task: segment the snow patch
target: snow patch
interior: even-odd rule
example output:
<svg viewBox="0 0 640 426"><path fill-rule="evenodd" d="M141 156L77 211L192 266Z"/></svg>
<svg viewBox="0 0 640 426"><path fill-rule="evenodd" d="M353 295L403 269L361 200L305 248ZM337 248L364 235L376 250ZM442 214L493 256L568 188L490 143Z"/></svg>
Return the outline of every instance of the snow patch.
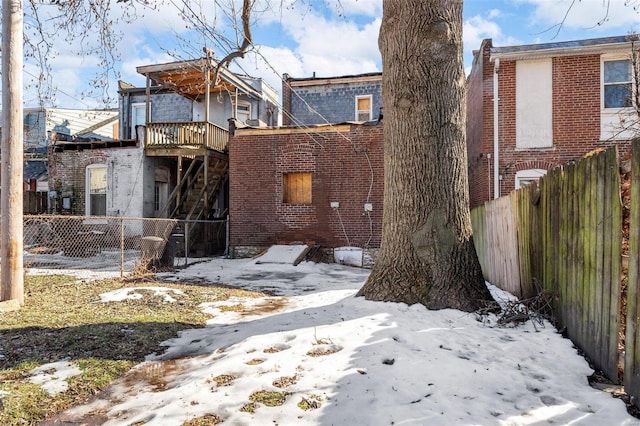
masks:
<svg viewBox="0 0 640 426"><path fill-rule="evenodd" d="M28 380L32 383L40 385L49 395L53 396L65 392L68 388L68 384L67 379L83 373L77 365L66 360L56 362L45 364L34 369L29 372L31 376Z"/></svg>
<svg viewBox="0 0 640 426"><path fill-rule="evenodd" d="M183 296L186 294L180 290L164 287L157 287L151 286L149 287L140 287L119 289L109 292L100 294L101 302L105 303L108 302L112 302L123 301L128 299L133 300L138 300L144 297L140 291L152 291L154 296L158 296L163 297L165 303L173 303L178 301L168 293Z"/></svg>

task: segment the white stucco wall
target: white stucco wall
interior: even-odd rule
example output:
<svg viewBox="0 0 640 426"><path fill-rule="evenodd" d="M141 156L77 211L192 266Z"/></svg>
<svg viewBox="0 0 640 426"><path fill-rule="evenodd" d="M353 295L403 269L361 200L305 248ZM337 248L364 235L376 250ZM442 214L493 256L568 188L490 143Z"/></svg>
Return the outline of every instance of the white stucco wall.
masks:
<svg viewBox="0 0 640 426"><path fill-rule="evenodd" d="M107 150L108 157L107 162L107 215L114 216L143 217L145 202L144 196L145 176L148 172L147 160L143 154L143 150L139 148L125 148L121 149L113 149ZM153 187L149 192L153 195Z"/></svg>

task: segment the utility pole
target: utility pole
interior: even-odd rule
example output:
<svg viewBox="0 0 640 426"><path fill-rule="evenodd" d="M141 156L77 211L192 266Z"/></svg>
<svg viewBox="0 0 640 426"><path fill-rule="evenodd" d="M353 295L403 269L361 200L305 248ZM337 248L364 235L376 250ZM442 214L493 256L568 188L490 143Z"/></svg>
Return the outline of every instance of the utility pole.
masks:
<svg viewBox="0 0 640 426"><path fill-rule="evenodd" d="M1 191L0 198L0 301L16 300L21 306L24 302L23 263L23 79L23 9L22 0L2 0L2 43L1 47L2 75L2 136L0 148L1 163L0 170Z"/></svg>

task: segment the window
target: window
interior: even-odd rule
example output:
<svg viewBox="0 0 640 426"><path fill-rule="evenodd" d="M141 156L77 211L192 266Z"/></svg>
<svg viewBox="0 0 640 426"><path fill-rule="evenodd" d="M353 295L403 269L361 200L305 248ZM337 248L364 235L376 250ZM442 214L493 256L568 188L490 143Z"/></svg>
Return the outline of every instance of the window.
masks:
<svg viewBox="0 0 640 426"><path fill-rule="evenodd" d="M547 171L543 169L529 169L525 170L517 171L515 178L515 190L523 187L534 182L538 182L541 177L545 175Z"/></svg>
<svg viewBox="0 0 640 426"><path fill-rule="evenodd" d="M86 214L93 216L102 216L106 215L107 172L107 166L99 164L101 165L91 165L86 168Z"/></svg>
<svg viewBox="0 0 640 426"><path fill-rule="evenodd" d="M283 175L283 203L292 204L311 204L312 200L312 173L287 173Z"/></svg>
<svg viewBox="0 0 640 426"><path fill-rule="evenodd" d="M161 208L160 194L161 192L158 182L157 181L154 187L154 211L158 212Z"/></svg>
<svg viewBox="0 0 640 426"><path fill-rule="evenodd" d="M604 108L626 108L632 106L632 82L631 63L629 59L620 59L616 60L603 61L603 90Z"/></svg>
<svg viewBox="0 0 640 426"><path fill-rule="evenodd" d="M164 167L157 167L155 170L154 200L154 212L156 217L159 217L160 212L165 206L167 202L168 197L169 179L170 174L168 168Z"/></svg>
<svg viewBox="0 0 640 426"><path fill-rule="evenodd" d="M136 129L136 125L146 125L146 103L132 103L131 124L131 133L130 138L137 138Z"/></svg>
<svg viewBox="0 0 640 426"><path fill-rule="evenodd" d="M600 140L628 140L634 138L640 129L638 123L638 116L633 104L633 99L635 90L631 59L627 56L613 55L602 55L601 60L601 83Z"/></svg>
<svg viewBox="0 0 640 426"><path fill-rule="evenodd" d="M356 96L356 121L368 121L372 120L372 98L371 94L366 96Z"/></svg>
<svg viewBox="0 0 640 426"><path fill-rule="evenodd" d="M235 104L236 112L236 119L243 123L247 123L248 120L251 119L251 104L247 102L239 101Z"/></svg>

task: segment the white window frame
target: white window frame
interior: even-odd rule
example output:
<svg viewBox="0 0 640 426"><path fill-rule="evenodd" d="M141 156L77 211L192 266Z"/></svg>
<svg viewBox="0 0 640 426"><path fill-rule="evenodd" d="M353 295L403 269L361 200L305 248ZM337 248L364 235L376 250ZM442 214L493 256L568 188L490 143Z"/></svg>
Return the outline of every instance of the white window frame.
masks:
<svg viewBox="0 0 640 426"><path fill-rule="evenodd" d="M248 115L248 119L242 122L246 124L246 121L252 119L252 107L251 103L246 101L240 100L236 101L238 102L234 102L234 115L236 119L236 120L240 121L238 118L238 107L242 107L247 109L243 109L243 116L245 113L245 111Z"/></svg>
<svg viewBox="0 0 640 426"><path fill-rule="evenodd" d="M600 125L601 129L600 136L600 140L627 140L636 136L638 131L638 115L633 105L633 98L635 98L637 89L637 83L633 74L633 69L630 61L630 72L632 91L632 106L628 107L621 107L605 108L604 81L604 66L605 62L620 60L632 61L633 60L629 54L610 54L608 55L601 55L600 72ZM630 127L624 124L630 121L634 125ZM626 127L626 130L621 130Z"/></svg>
<svg viewBox="0 0 640 426"><path fill-rule="evenodd" d="M355 97L355 121L371 121L373 118L373 104L372 95L361 95ZM358 107L359 102L357 102L361 99L368 99L369 101L369 108L368 112L369 118L366 120L362 120L360 119L360 115L361 113L365 113L368 111L364 110L359 110Z"/></svg>
<svg viewBox="0 0 640 426"><path fill-rule="evenodd" d="M537 181L547 173L547 170L541 169L527 169L516 172L515 179L515 189L518 189L524 186L520 183L523 181L535 180Z"/></svg>
<svg viewBox="0 0 640 426"><path fill-rule="evenodd" d="M93 216L91 202L90 182L91 174L91 170L104 169L105 171L105 216L107 212L106 204L108 188L107 182L108 168L106 164L99 163L97 164L91 164L86 167L85 180L85 216Z"/></svg>
<svg viewBox="0 0 640 426"><path fill-rule="evenodd" d="M600 78L601 102L601 109L608 111L623 111L628 110L633 108L633 106L625 107L605 107L605 86L608 84L612 85L615 84L631 84L632 90L631 97L632 95L632 105L633 103L633 97L635 93L634 87L633 76L633 71L631 61L632 59L628 56L615 56L603 55L601 58L601 74ZM605 62L623 61L621 60L629 61L629 71L630 81L621 81L613 83L605 83Z"/></svg>
<svg viewBox="0 0 640 426"><path fill-rule="evenodd" d="M131 138L136 138L136 128L135 130L136 125L146 125L146 102L140 103L131 103L131 121L130 132ZM144 122L139 124L136 120L137 115L136 114L136 109L141 109L144 113ZM149 104L149 114L151 111L151 104Z"/></svg>

